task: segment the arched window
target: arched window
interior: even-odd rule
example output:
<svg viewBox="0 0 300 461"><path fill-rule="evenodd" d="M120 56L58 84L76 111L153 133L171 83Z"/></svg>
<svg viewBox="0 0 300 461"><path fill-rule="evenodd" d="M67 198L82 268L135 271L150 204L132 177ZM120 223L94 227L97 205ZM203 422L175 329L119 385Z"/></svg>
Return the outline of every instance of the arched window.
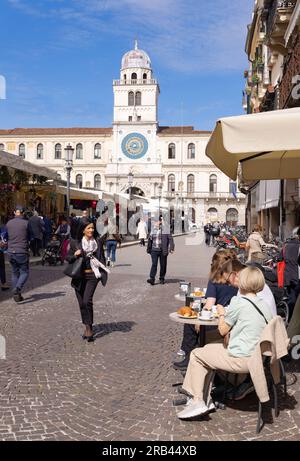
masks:
<svg viewBox="0 0 300 461"><path fill-rule="evenodd" d="M193 174L189 174L191 175L188 175L187 180L187 192L189 193L193 193L195 189L195 179Z"/></svg>
<svg viewBox="0 0 300 461"><path fill-rule="evenodd" d="M101 188L101 176L100 174L96 174L94 177L94 187L96 190L100 190Z"/></svg>
<svg viewBox="0 0 300 461"><path fill-rule="evenodd" d="M147 79L147 75L145 72L143 75L143 78L144 84Z"/></svg>
<svg viewBox="0 0 300 461"><path fill-rule="evenodd" d="M5 149L5 145L2 143L0 143L0 151L4 150Z"/></svg>
<svg viewBox="0 0 300 461"><path fill-rule="evenodd" d="M61 144L57 143L55 146L55 159L61 159L62 149Z"/></svg>
<svg viewBox="0 0 300 461"><path fill-rule="evenodd" d="M188 159L195 159L195 145L194 143L190 143L188 146Z"/></svg>
<svg viewBox="0 0 300 461"><path fill-rule="evenodd" d="M83 145L80 143L79 142L76 146L76 159L83 159Z"/></svg>
<svg viewBox="0 0 300 461"><path fill-rule="evenodd" d="M96 159L100 159L101 157L101 145L100 143L96 143L94 147L94 158Z"/></svg>
<svg viewBox="0 0 300 461"><path fill-rule="evenodd" d="M126 74L125 73L123 77L125 82L126 82L127 78Z"/></svg>
<svg viewBox="0 0 300 461"><path fill-rule="evenodd" d="M217 175L213 174L211 176L210 174L209 183L209 192L212 193L216 193L217 191Z"/></svg>
<svg viewBox="0 0 300 461"><path fill-rule="evenodd" d="M175 192L175 176L174 174L170 174L168 177L168 192Z"/></svg>
<svg viewBox="0 0 300 461"><path fill-rule="evenodd" d="M19 156L23 158L25 158L25 144L21 143L19 146Z"/></svg>
<svg viewBox="0 0 300 461"><path fill-rule="evenodd" d="M226 213L226 222L229 226L233 227L237 225L239 217L239 214L237 209L233 208L229 208Z"/></svg>
<svg viewBox="0 0 300 461"><path fill-rule="evenodd" d="M137 80L137 74L136 73L132 73L131 78L133 84L135 84Z"/></svg>
<svg viewBox="0 0 300 461"><path fill-rule="evenodd" d="M141 104L141 92L137 91L135 95L135 104L136 106L140 106Z"/></svg>
<svg viewBox="0 0 300 461"><path fill-rule="evenodd" d="M77 174L76 177L76 187L80 189L82 188L83 182L83 178L81 174Z"/></svg>
<svg viewBox="0 0 300 461"><path fill-rule="evenodd" d="M175 153L176 155L175 149L176 151L175 146L175 145L176 144L173 143L169 144L168 149L168 159L175 159Z"/></svg>
<svg viewBox="0 0 300 461"><path fill-rule="evenodd" d="M43 144L41 143L40 142L37 146L37 159L43 159Z"/></svg>
<svg viewBox="0 0 300 461"><path fill-rule="evenodd" d="M128 105L130 106L134 106L134 92L130 91L128 94Z"/></svg>
<svg viewBox="0 0 300 461"><path fill-rule="evenodd" d="M208 219L210 222L214 222L218 221L218 212L216 208L209 208L207 213L208 215Z"/></svg>

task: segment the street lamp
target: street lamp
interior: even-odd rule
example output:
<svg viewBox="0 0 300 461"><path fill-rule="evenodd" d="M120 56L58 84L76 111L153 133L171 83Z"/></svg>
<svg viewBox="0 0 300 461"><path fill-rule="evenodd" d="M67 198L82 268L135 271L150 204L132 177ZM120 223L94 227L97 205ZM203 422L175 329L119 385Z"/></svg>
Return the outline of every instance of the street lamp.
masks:
<svg viewBox="0 0 300 461"><path fill-rule="evenodd" d="M67 218L69 218L70 212L70 181L71 171L73 167L73 159L74 149L69 143L65 149L65 167L67 174Z"/></svg>
<svg viewBox="0 0 300 461"><path fill-rule="evenodd" d="M132 187L133 183L133 178L134 176L132 172L130 171L128 175L129 192L129 199L131 200Z"/></svg>
<svg viewBox="0 0 300 461"><path fill-rule="evenodd" d="M159 207L159 218L160 216L160 204L162 196L162 188L163 188L162 184L159 184L158 187L158 191Z"/></svg>

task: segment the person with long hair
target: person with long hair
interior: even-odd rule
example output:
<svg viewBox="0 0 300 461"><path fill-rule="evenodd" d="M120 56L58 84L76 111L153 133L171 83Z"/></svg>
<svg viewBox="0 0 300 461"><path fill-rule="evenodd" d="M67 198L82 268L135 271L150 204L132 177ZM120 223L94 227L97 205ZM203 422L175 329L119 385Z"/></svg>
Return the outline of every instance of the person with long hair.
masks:
<svg viewBox="0 0 300 461"><path fill-rule="evenodd" d="M93 296L100 280L104 287L107 282L107 275L109 271L106 267L105 255L103 245L105 237L100 237L96 240L94 237L94 225L88 222L86 223L81 223L78 229L76 240L71 240L70 244L70 248L66 259L70 264L75 262L77 258L82 257L82 277L77 279L73 278L71 284L75 291L81 314L82 322L85 328L82 338L90 342L94 341L93 328Z"/></svg>
<svg viewBox="0 0 300 461"><path fill-rule="evenodd" d="M215 253L212 259L211 268L209 276L209 280L206 293L206 300L205 309L211 310L214 305L219 304L226 306L229 304L233 296L236 296L238 289L235 287L229 285L223 275L222 270L223 266L229 261L237 257L235 252L229 249L224 249ZM181 349L185 352L185 356L184 360L178 362L174 362L173 367L177 370L185 370L188 365L191 352L194 348L198 347L200 327L196 327L193 325L185 324Z"/></svg>

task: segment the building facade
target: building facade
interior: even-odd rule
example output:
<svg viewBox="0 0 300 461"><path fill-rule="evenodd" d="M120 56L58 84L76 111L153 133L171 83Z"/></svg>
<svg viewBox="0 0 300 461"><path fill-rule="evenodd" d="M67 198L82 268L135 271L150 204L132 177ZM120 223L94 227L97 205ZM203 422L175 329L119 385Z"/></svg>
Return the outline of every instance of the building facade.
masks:
<svg viewBox="0 0 300 461"><path fill-rule="evenodd" d="M246 52L249 58L250 68L245 73L246 82L243 103L243 107L247 113L251 113L282 109L300 106L300 0L255 0L252 22L248 27L248 33L246 45ZM249 230L258 221L268 233L268 237L280 235L285 238L289 237L293 228L300 225L300 180L273 180L271 181L259 181L248 184L249 190L247 197L247 222Z"/></svg>
<svg viewBox="0 0 300 461"><path fill-rule="evenodd" d="M112 193L126 193L129 189L128 176L130 172L133 176L133 183L130 188L133 194L155 199L160 195L165 204L174 200L191 204L193 211L193 221L199 225L209 221L217 221L244 224L245 208L244 195L238 192L234 183L214 166L212 162L205 156L205 149L210 135L210 131L199 131L190 126L159 126L158 117L158 108L160 89L157 79L154 77L150 59L146 52L140 50L136 41L135 48L124 55L121 63L120 78L113 81L114 104L113 111L113 126L108 128L92 128L22 129L0 130L0 149L22 156L32 162L54 168L65 180L66 174L64 167L64 149L70 143L75 149L71 180L77 187L104 191Z"/></svg>

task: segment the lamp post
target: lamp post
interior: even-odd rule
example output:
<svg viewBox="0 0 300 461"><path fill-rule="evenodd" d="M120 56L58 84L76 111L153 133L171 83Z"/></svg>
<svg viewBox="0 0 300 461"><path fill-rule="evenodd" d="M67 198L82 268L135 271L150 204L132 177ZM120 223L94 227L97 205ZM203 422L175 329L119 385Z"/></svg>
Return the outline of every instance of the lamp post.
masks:
<svg viewBox="0 0 300 461"><path fill-rule="evenodd" d="M162 195L162 188L163 188L162 184L159 184L158 187L158 191L159 207L159 218L160 216L160 206Z"/></svg>
<svg viewBox="0 0 300 461"><path fill-rule="evenodd" d="M70 212L70 181L71 171L73 168L73 159L74 149L69 143L68 146L64 149L65 151L65 167L67 174L67 218L69 218Z"/></svg>
<svg viewBox="0 0 300 461"><path fill-rule="evenodd" d="M129 200L131 200L132 188L133 182L133 178L134 176L132 172L130 171L128 175L129 192Z"/></svg>

